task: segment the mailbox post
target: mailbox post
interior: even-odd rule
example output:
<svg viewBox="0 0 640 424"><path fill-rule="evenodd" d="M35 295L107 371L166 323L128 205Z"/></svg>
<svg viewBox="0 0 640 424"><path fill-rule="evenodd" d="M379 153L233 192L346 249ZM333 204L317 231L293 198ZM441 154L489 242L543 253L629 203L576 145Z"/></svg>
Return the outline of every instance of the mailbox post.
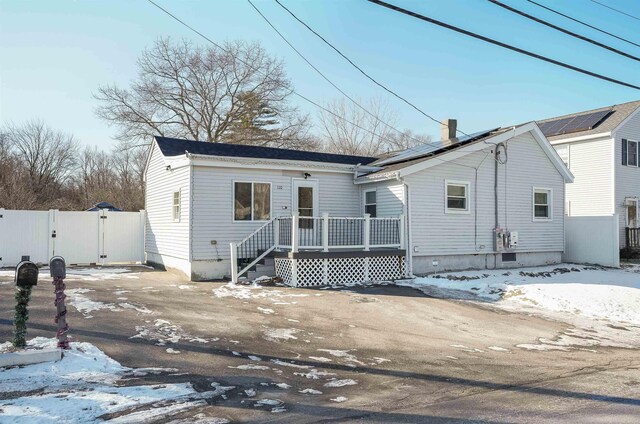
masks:
<svg viewBox="0 0 640 424"><path fill-rule="evenodd" d="M37 266L33 262L29 261L27 256L26 260L21 261L16 268L15 278L16 288L15 301L16 299L15 318L15 326L13 344L16 348L22 348L26 347L26 338L27 328L26 323L29 317L28 310L28 303L30 299L32 287L37 285L38 275L39 272Z"/></svg>
<svg viewBox="0 0 640 424"><path fill-rule="evenodd" d="M66 322L66 317L67 311L65 303L66 296L64 293L65 287L64 280L66 277L66 264L64 258L58 256L52 257L49 264L50 268L50 274L53 279L52 283L54 286L55 299L54 303L57 311L54 321L58 327L56 335L58 342L58 347L64 349L69 349L69 343L67 335L69 328L68 324Z"/></svg>

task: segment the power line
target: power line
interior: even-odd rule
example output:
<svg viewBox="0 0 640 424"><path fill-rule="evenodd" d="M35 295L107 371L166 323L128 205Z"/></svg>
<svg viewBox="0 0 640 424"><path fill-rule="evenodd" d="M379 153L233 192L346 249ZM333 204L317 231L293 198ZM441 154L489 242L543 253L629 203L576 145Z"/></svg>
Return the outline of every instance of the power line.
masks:
<svg viewBox="0 0 640 424"><path fill-rule="evenodd" d="M370 134L385 140L392 141L375 132L361 126L337 114L314 101L291 89L291 93L324 111ZM146 0L151 4L181 24L207 41L218 48L226 52L230 52L227 49L209 38L179 18L152 0ZM444 160L440 158L434 157L433 160L437 160L443 163L452 163L464 167L475 169L474 167L465 164L457 163L453 160ZM268 75L254 67L246 61L240 58L235 58L239 61L254 71L262 72L266 77Z"/></svg>
<svg viewBox="0 0 640 424"><path fill-rule="evenodd" d="M278 0L274 1L285 10L295 19L335 51L355 68L367 78L380 87L405 103L429 119L439 124L445 125L447 124L442 123L428 114L411 102L386 86L379 82L362 69L361 67L356 64L348 57L316 31L299 18ZM468 136L465 132L457 129L456 131Z"/></svg>
<svg viewBox="0 0 640 424"><path fill-rule="evenodd" d="M311 62L284 36L254 4L251 0L247 0L252 7L282 39L290 47L315 71L326 81L350 101L380 123L395 131L401 135L405 135L421 144L426 144L437 145L434 143L423 141L409 135L389 124L381 119L350 96L332 81Z"/></svg>
<svg viewBox="0 0 640 424"><path fill-rule="evenodd" d="M615 53L640 62L640 57L629 54L592 39L573 32L526 13L501 2L496 0L487 0L490 2L500 7L543 25L592 44Z"/></svg>
<svg viewBox="0 0 640 424"><path fill-rule="evenodd" d="M633 45L640 47L640 44L634 42L601 29L585 22L574 18L570 16L551 8L532 0L526 0L526 1L558 15L562 16L577 23L579 23L585 26L620 40Z"/></svg>
<svg viewBox="0 0 640 424"><path fill-rule="evenodd" d="M640 17L627 13L621 10L617 9L605 4L595 0L591 0L592 2L604 7L621 14L640 21Z"/></svg>
<svg viewBox="0 0 640 424"><path fill-rule="evenodd" d="M418 19L423 21L428 22L488 43L543 61L603 80L619 85L635 89L640 91L640 86L629 83L587 70L553 59L495 40L455 26L437 20L379 0L366 0L372 3Z"/></svg>

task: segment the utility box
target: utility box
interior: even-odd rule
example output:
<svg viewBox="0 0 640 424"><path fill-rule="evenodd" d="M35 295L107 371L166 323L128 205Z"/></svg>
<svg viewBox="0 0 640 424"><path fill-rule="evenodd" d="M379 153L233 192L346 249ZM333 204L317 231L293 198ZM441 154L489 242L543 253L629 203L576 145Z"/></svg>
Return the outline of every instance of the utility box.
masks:
<svg viewBox="0 0 640 424"><path fill-rule="evenodd" d="M496 252L501 252L504 250L505 246L505 239L506 233L504 229L497 227L499 228L495 228L494 233L494 248Z"/></svg>
<svg viewBox="0 0 640 424"><path fill-rule="evenodd" d="M518 232L516 231L510 231L508 237L508 245L510 249L514 249L517 248L518 244Z"/></svg>

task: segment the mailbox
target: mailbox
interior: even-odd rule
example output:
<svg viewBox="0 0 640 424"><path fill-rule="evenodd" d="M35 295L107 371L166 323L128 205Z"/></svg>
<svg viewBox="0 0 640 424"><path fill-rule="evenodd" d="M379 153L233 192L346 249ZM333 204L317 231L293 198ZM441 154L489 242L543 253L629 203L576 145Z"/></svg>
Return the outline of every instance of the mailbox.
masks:
<svg viewBox="0 0 640 424"><path fill-rule="evenodd" d="M54 278L62 278L62 279L66 278L66 264L64 258L60 256L55 256L50 259L49 265L50 269L50 276Z"/></svg>
<svg viewBox="0 0 640 424"><path fill-rule="evenodd" d="M16 268L15 283L20 287L29 287L36 286L37 284L39 270L35 263L28 261L21 261Z"/></svg>

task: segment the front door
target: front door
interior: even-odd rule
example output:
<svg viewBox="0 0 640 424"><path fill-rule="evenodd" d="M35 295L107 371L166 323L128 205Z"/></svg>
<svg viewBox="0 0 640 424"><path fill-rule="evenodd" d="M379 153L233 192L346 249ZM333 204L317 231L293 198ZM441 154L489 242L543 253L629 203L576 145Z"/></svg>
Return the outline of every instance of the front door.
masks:
<svg viewBox="0 0 640 424"><path fill-rule="evenodd" d="M298 213L299 216L300 246L317 246L319 241L315 239L315 226L313 217L318 217L318 181L305 179L293 179L293 197L292 201L293 207L293 211Z"/></svg>

